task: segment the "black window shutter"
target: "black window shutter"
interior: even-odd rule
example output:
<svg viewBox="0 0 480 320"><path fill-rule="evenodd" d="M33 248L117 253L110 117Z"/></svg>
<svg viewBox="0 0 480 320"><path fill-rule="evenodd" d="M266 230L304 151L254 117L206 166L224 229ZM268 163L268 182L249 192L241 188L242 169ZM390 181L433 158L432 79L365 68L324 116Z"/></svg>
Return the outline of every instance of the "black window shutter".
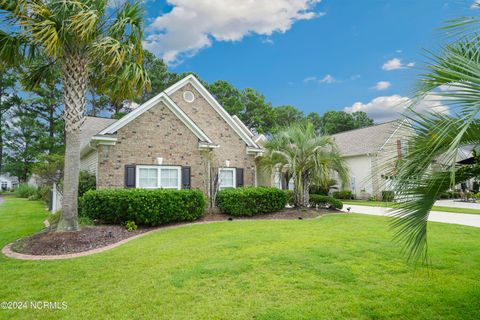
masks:
<svg viewBox="0 0 480 320"><path fill-rule="evenodd" d="M136 186L136 166L134 165L125 165L125 187L128 188L135 188Z"/></svg>
<svg viewBox="0 0 480 320"><path fill-rule="evenodd" d="M244 169L242 168L236 168L236 187L243 187L244 185Z"/></svg>
<svg viewBox="0 0 480 320"><path fill-rule="evenodd" d="M183 166L181 169L181 175L182 185L182 189L191 189L191 167L187 166Z"/></svg>

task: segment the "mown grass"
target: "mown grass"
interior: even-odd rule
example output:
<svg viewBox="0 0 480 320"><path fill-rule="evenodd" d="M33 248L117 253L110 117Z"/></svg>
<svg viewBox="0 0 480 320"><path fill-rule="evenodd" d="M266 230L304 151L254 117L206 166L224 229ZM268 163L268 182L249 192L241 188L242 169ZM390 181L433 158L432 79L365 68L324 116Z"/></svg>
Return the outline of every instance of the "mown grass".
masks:
<svg viewBox="0 0 480 320"><path fill-rule="evenodd" d="M69 307L65 310L0 310L0 318L55 319L333 319L478 319L480 315L480 229L429 222L429 240L432 263L430 268L409 266L399 252L399 245L393 241L387 218L351 214L326 216L315 220L268 221L237 221L189 226L157 232L101 254L64 261L21 261L0 257L0 301L66 301ZM0 242L2 246L19 237L40 229L46 213L40 204L19 199L8 199L0 209Z"/></svg>
<svg viewBox="0 0 480 320"><path fill-rule="evenodd" d="M361 205L365 206L384 207L394 207L396 203L392 202L373 201L365 200L341 200L346 204ZM480 214L480 210L476 209L456 207L440 206L433 206L431 210L436 211L455 213Z"/></svg>

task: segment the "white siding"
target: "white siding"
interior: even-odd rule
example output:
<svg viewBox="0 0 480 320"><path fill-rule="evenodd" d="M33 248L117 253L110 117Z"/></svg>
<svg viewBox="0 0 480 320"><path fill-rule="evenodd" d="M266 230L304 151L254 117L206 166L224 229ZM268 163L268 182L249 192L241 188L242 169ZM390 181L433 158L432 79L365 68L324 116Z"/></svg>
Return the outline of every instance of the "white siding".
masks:
<svg viewBox="0 0 480 320"><path fill-rule="evenodd" d="M80 170L84 170L96 175L97 175L98 154L96 150L89 153L81 158L80 169Z"/></svg>
<svg viewBox="0 0 480 320"><path fill-rule="evenodd" d="M358 197L362 191L372 195L374 191L372 184L372 160L370 156L364 155L357 156L347 157L343 160L345 160L349 168L350 181L351 187L351 191Z"/></svg>

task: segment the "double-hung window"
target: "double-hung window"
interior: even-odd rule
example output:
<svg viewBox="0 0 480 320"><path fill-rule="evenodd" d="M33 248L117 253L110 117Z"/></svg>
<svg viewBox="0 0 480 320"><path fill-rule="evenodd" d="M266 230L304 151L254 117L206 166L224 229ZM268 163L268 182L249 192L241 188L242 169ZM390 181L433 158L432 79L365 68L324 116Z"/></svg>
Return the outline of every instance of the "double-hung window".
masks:
<svg viewBox="0 0 480 320"><path fill-rule="evenodd" d="M235 188L236 186L236 172L235 168L220 168L219 171L219 188L220 190L228 188Z"/></svg>
<svg viewBox="0 0 480 320"><path fill-rule="evenodd" d="M181 167L173 166L142 166L137 166L137 170L136 177L137 175L136 188L154 189L158 188L173 189L181 189Z"/></svg>

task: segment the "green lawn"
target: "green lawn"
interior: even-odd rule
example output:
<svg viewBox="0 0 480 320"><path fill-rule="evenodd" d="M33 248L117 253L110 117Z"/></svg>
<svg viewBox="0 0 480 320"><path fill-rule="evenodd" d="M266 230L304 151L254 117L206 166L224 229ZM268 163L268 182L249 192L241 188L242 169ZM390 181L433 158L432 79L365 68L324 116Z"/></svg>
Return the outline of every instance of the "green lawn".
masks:
<svg viewBox="0 0 480 320"><path fill-rule="evenodd" d="M393 202L371 201L365 200L342 200L343 204L348 204L368 206L385 207L392 207L396 204ZM432 210L434 211L449 212L456 213L479 214L480 214L480 210L478 209L462 208L457 207L439 206L433 206Z"/></svg>
<svg viewBox="0 0 480 320"><path fill-rule="evenodd" d="M480 312L480 229L436 223L430 223L429 243L432 260L431 268L409 266L399 253L399 245L392 241L386 218L351 214L347 215L329 215L316 220L266 221L237 221L191 226L154 233L102 254L64 261L20 261L0 257L0 301L66 301L69 309L60 311L36 310L0 310L0 318L135 319L337 319L345 318L373 319L479 319ZM8 199L0 209L0 245L4 245L19 237L40 229L46 214L41 204L18 199Z"/></svg>

